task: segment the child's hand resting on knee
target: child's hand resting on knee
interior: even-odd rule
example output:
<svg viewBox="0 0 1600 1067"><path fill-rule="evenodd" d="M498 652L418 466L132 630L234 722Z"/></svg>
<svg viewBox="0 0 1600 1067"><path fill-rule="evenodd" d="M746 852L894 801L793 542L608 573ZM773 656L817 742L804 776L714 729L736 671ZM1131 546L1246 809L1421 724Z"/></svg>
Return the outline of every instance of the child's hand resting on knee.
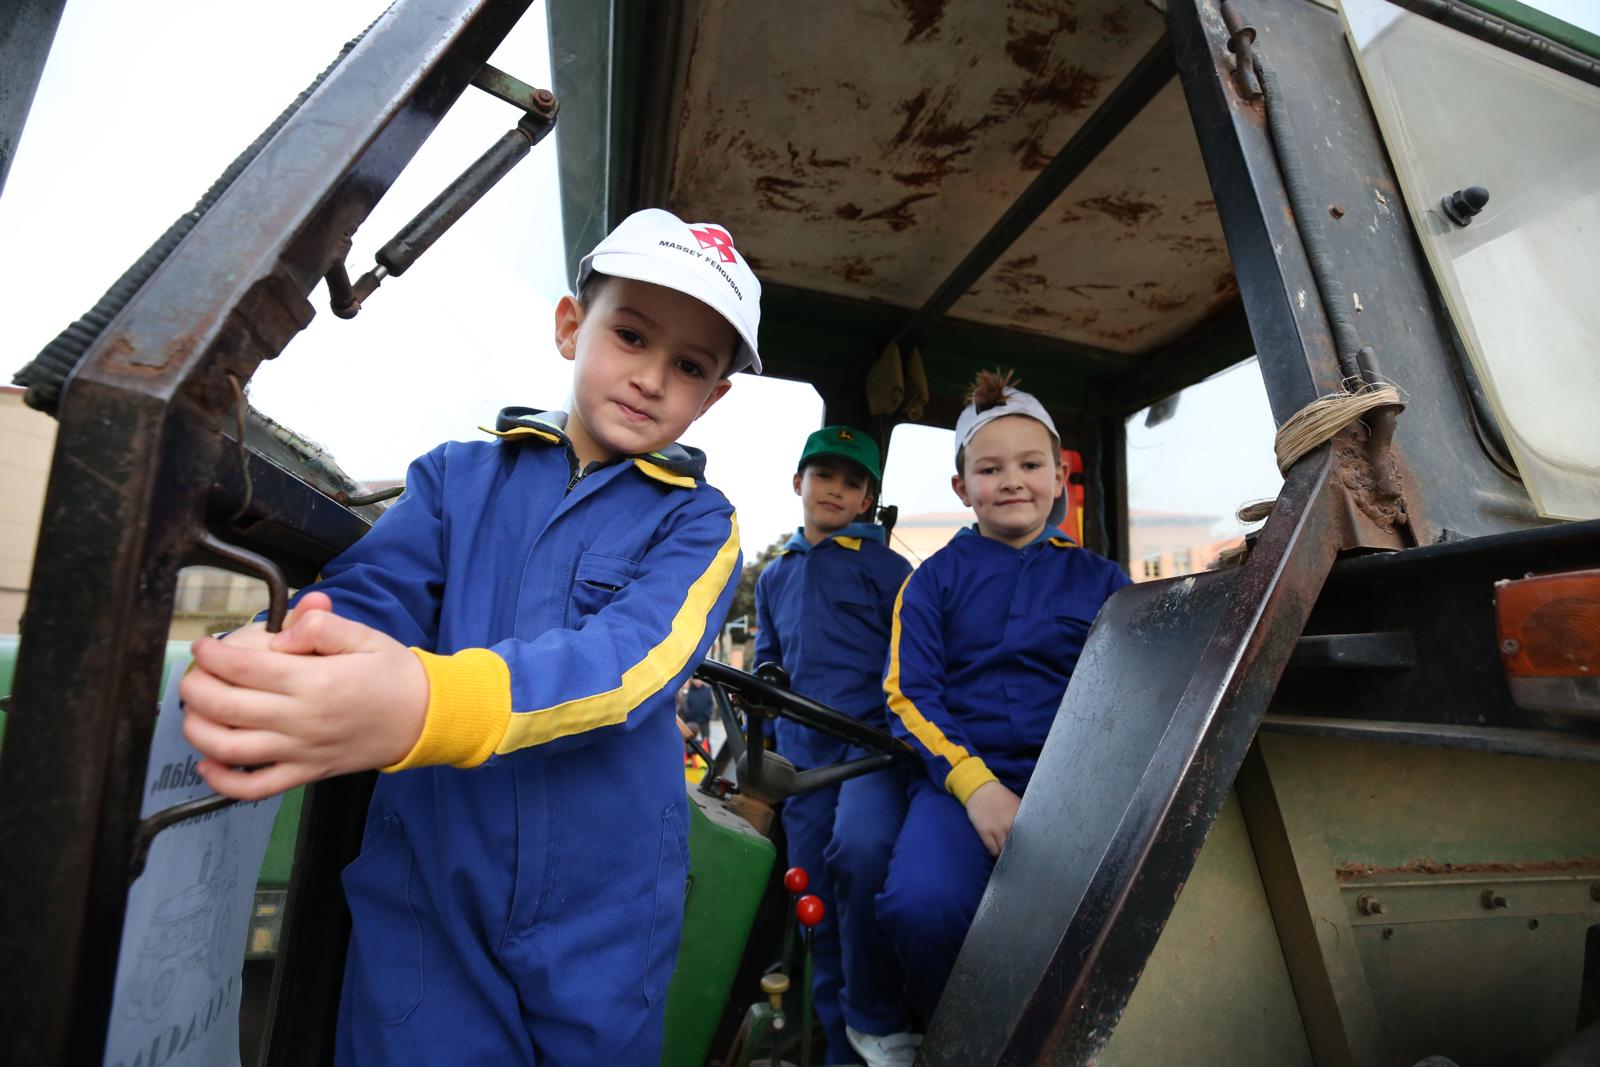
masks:
<svg viewBox="0 0 1600 1067"><path fill-rule="evenodd" d="M992 781L980 786L969 795L966 804L968 817L991 856L998 857L1008 838L1020 803L1020 797L998 781Z"/></svg>
<svg viewBox="0 0 1600 1067"><path fill-rule="evenodd" d="M418 658L402 644L370 627L336 616L325 593L305 595L280 634L270 635L258 624L236 631L225 640L202 638L194 644L194 665L179 685L185 712L184 735L206 758L196 768L214 790L241 799L260 799L321 778L396 764L411 751L422 731L429 695L428 678Z"/></svg>

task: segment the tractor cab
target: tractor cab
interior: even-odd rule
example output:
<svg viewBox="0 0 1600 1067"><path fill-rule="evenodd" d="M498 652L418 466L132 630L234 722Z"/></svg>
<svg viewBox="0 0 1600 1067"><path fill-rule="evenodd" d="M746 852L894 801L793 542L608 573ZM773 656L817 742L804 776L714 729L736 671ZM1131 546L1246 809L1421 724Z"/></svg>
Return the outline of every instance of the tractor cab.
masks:
<svg viewBox="0 0 1600 1067"><path fill-rule="evenodd" d="M1141 577L1101 610L919 1056L926 1065L1219 1063L1465 1066L1588 1062L1600 1029L1600 449L1593 290L1600 277L1600 38L1510 0L1039 0L818 6L551 2L541 16L524 0L402 0L382 15L104 299L21 376L59 428L0 762L0 850L28 874L0 882L0 935L6 947L0 1060L43 1063L103 1061L120 943L131 943L157 997L166 959L209 959L214 916L180 909L123 937L128 885L152 838L223 803L140 813L175 576L198 559L262 576L279 619L286 597L381 515L381 503L244 403L243 385L310 320L309 292L325 285L336 315L380 314L383 292L497 179L555 128L568 266L632 210L655 205L728 224L762 280L765 374L814 388L828 421L868 428L895 464L949 465L915 434L952 426L975 370L1006 366L1049 408L1075 465L1074 537ZM789 918L804 887L783 882L770 834L774 806L809 786L908 758L908 749L766 676L707 661L727 736L690 792L692 865L664 1064L800 1062L812 1052ZM310 785L285 827L295 847L247 1063L328 1063L349 923L338 876L358 848L371 775ZM1259 522L1233 551L1150 568L1132 506L1130 439L1177 411L1202 423L1184 450L1203 450L1244 413L1194 405L1203 383L1235 366L1258 378L1275 433L1268 493L1235 488L1225 450L1200 468ZM451 103L470 90L513 106L515 126L367 264L347 262L351 237ZM779 714L864 747L861 761L797 773L763 743ZM536 90L486 62L518 18L549 17L554 85Z"/></svg>

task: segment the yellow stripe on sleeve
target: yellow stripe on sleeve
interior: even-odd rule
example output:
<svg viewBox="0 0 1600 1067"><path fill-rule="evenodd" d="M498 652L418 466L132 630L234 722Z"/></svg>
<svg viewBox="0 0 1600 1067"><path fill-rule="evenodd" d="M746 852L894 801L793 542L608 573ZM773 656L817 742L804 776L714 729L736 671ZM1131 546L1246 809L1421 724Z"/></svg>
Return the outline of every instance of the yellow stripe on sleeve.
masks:
<svg viewBox="0 0 1600 1067"><path fill-rule="evenodd" d="M630 712L668 683L688 664L704 635L708 616L732 573L740 551L736 516L730 516L730 533L706 570L694 581L672 622L669 633L637 663L623 672L620 685L608 691L571 700L549 708L514 713L495 752L501 754L624 721Z"/></svg>
<svg viewBox="0 0 1600 1067"><path fill-rule="evenodd" d="M888 670L884 683L889 706L927 750L950 763L952 768L945 781L945 787L964 805L971 794L980 786L997 780L980 758L973 756L962 747L950 741L938 727L927 719L901 689L899 654L901 634L901 611L905 589L911 580L909 576L897 595L893 611Z"/></svg>
<svg viewBox="0 0 1600 1067"><path fill-rule="evenodd" d="M380 769L387 772L441 764L463 767L477 766L487 760L504 734L511 707L509 667L501 657L488 649L468 649L445 657L413 648L429 680L429 703L421 736L403 760Z"/></svg>

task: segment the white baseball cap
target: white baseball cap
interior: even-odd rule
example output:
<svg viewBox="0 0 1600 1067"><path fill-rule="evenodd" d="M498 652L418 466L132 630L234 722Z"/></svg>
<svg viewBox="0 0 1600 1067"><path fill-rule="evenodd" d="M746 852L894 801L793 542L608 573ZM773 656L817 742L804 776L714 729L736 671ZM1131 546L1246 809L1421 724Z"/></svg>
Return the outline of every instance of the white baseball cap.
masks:
<svg viewBox="0 0 1600 1067"><path fill-rule="evenodd" d="M639 211L626 218L578 264L577 287L580 291L592 272L665 286L695 298L719 313L735 328L741 342L729 368L728 374L748 368L760 375L762 368L757 346L761 285L743 257L736 251L729 231L714 223L686 223L668 211L653 208Z"/></svg>
<svg viewBox="0 0 1600 1067"><path fill-rule="evenodd" d="M979 429L998 418L1014 415L1024 415L1041 422L1049 432L1059 449L1060 436L1050 416L1042 404L1031 394L1006 386L1001 404L978 411L975 404L969 403L959 415L955 430L955 455L958 462L963 449Z"/></svg>

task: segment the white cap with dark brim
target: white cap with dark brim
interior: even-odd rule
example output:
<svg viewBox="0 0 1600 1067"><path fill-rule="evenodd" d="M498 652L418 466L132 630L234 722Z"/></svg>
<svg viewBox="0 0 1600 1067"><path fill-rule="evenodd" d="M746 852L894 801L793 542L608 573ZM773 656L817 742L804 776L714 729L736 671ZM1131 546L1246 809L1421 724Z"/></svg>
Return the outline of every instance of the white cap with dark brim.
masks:
<svg viewBox="0 0 1600 1067"><path fill-rule="evenodd" d="M645 209L627 217L579 263L577 285L580 291L592 272L664 286L691 296L715 310L733 326L741 341L727 373L748 369L760 375L762 367L757 345L761 285L725 229L713 223L686 223L663 209Z"/></svg>
<svg viewBox="0 0 1600 1067"><path fill-rule="evenodd" d="M955 455L958 461L962 450L979 429L998 418L1015 415L1022 415L1035 419L1044 425L1059 448L1061 438L1050 416L1042 404L1031 394L1007 386L1003 395L1003 402L979 412L974 405L969 403L960 414L955 429Z"/></svg>

